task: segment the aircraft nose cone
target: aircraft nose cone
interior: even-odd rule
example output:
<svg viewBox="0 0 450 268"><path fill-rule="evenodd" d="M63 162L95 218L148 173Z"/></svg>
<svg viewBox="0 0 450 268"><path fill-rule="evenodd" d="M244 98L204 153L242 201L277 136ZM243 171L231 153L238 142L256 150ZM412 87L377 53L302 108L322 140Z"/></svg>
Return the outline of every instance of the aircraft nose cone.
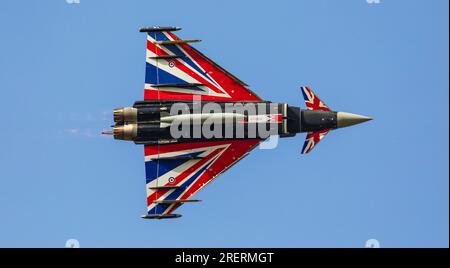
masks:
<svg viewBox="0 0 450 268"><path fill-rule="evenodd" d="M344 112L337 112L337 127L339 128L346 127L357 124L367 121L372 120L372 118L360 115Z"/></svg>

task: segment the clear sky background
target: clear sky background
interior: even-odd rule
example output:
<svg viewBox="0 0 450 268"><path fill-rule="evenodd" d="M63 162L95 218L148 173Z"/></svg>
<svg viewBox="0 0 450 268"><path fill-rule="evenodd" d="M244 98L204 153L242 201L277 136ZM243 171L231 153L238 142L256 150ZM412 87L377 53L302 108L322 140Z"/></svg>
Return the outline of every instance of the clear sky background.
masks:
<svg viewBox="0 0 450 268"><path fill-rule="evenodd" d="M80 0L80 4L69 4L64 0L34 1L12 1L2 1L0 8L0 109L2 120L0 137L0 247L64 247L66 239L77 238L82 247L362 247L368 239L377 239L383 247L449 247L449 69L448 0L380 0L380 4L368 4L365 0L329 1L106 1ZM183 205L177 212L185 216L175 220L144 220L139 217L146 212L143 148L132 143L117 141L98 134L112 124L112 108L130 105L143 97L146 35L137 31L140 26L182 26L181 37L204 40L194 46L249 84L263 99L305 107L299 87L308 84L332 109L372 116L375 120L354 127L333 131L308 155L299 155L305 134L281 140L275 150L256 150L197 195L201 203Z"/></svg>

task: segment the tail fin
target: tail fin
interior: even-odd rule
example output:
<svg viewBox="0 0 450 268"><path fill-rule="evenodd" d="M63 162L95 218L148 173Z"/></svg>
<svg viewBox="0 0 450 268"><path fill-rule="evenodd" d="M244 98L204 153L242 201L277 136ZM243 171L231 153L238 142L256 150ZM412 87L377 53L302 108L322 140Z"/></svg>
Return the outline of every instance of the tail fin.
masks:
<svg viewBox="0 0 450 268"><path fill-rule="evenodd" d="M301 87L303 96L305 100L306 105L308 110L315 110L330 111L331 109L322 101L317 97L309 87L305 86L303 87Z"/></svg>

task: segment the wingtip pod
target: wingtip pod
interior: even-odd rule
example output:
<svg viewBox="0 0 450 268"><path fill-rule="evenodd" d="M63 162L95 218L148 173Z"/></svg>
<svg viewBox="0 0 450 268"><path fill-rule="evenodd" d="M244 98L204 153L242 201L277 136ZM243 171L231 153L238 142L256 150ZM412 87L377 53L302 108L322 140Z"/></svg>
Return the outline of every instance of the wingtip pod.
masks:
<svg viewBox="0 0 450 268"><path fill-rule="evenodd" d="M180 27L168 26L170 27L164 26L154 26L152 27L141 27L139 30L139 32L154 32L171 31L177 31L182 29Z"/></svg>
<svg viewBox="0 0 450 268"><path fill-rule="evenodd" d="M142 215L141 218L146 219L169 219L178 218L182 216L183 215L177 214L145 214L147 215Z"/></svg>

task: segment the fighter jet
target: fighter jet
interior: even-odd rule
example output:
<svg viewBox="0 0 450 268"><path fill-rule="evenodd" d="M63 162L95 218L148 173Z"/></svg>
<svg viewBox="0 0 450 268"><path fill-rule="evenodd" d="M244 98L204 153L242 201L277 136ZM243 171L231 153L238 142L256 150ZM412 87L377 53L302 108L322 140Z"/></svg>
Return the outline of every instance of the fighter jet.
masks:
<svg viewBox="0 0 450 268"><path fill-rule="evenodd" d="M139 30L147 34L144 100L136 101L132 107L114 109L113 114L115 124L112 130L104 132L119 140L125 140L144 145L147 203L147 214L141 217L148 219L178 218L182 215L173 213L181 204L200 201L192 197L221 174L246 156L253 149L270 136L277 135L282 138L295 136L297 133L306 132L306 138L301 153L305 154L310 153L320 140L333 129L346 127L370 120L371 118L351 113L332 111L308 86L300 87L306 103L306 110L283 103L274 103L264 100L249 89L248 85L230 73L189 44L201 40L181 39L173 33L181 29L177 27L144 27Z"/></svg>

